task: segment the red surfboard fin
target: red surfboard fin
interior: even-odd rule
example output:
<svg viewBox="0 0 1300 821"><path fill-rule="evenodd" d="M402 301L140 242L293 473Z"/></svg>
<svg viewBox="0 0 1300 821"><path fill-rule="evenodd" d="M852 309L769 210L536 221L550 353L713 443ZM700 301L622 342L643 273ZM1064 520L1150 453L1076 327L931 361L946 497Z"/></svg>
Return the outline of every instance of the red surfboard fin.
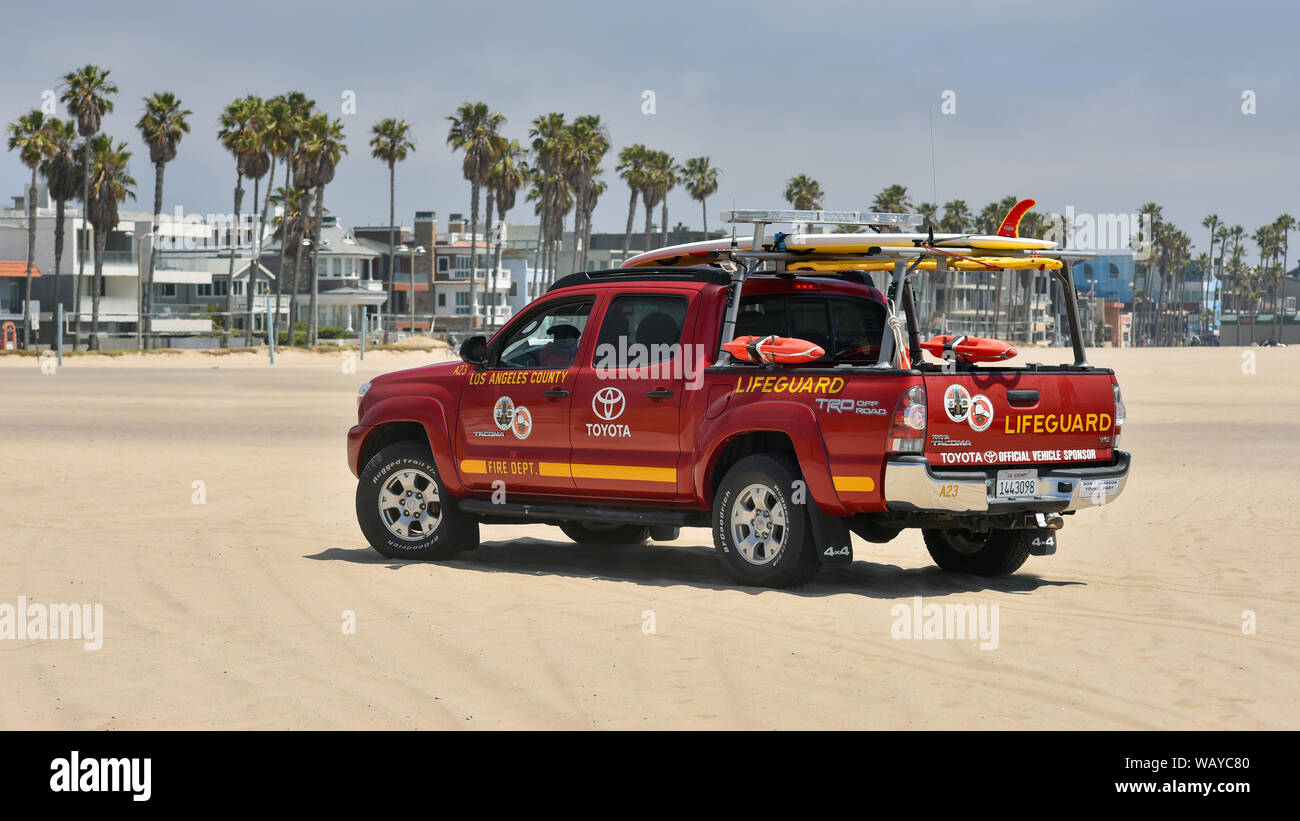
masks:
<svg viewBox="0 0 1300 821"><path fill-rule="evenodd" d="M1036 201L1030 197L1018 201L1010 210L1002 222L997 232L998 236L1015 238L1019 236L1018 232L1020 223L1025 213L1036 205Z"/></svg>

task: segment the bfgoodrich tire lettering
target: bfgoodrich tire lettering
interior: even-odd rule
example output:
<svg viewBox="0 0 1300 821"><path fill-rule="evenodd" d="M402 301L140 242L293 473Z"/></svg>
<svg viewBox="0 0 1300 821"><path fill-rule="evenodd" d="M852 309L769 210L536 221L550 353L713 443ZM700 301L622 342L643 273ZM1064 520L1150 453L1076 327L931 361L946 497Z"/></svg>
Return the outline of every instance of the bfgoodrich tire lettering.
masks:
<svg viewBox="0 0 1300 821"><path fill-rule="evenodd" d="M725 570L741 584L785 588L794 587L809 581L820 568L805 506L791 503L790 492L799 476L785 459L764 454L756 454L741 460L728 471L715 494L713 516L715 550Z"/></svg>
<svg viewBox="0 0 1300 821"><path fill-rule="evenodd" d="M356 493L356 512L359 525L369 544L383 556L396 559L440 559L477 546L479 538L477 519L461 512L455 501L446 492L429 449L422 443L407 441L388 446L372 457L362 470ZM397 514L397 505L406 505L407 499L387 504L397 496L410 497L412 513L419 514L419 519Z"/></svg>

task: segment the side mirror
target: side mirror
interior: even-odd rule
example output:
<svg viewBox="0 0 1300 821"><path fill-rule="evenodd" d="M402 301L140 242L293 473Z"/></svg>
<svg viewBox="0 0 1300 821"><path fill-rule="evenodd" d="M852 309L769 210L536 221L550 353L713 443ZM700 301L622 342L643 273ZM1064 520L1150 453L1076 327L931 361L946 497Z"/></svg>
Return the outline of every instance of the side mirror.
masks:
<svg viewBox="0 0 1300 821"><path fill-rule="evenodd" d="M459 356L464 362L477 366L481 366L485 364L487 349L487 340L485 336L477 335L466 338L461 344L459 351Z"/></svg>

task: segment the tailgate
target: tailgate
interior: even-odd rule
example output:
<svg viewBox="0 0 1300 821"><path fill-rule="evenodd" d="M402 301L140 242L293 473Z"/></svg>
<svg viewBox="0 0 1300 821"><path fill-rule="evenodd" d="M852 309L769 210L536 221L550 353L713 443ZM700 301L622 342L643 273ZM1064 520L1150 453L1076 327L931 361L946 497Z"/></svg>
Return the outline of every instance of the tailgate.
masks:
<svg viewBox="0 0 1300 821"><path fill-rule="evenodd" d="M1115 409L1111 372L1052 372L982 369L971 372L925 375L928 421L925 454L933 466L960 466L1070 464L1112 461Z"/></svg>

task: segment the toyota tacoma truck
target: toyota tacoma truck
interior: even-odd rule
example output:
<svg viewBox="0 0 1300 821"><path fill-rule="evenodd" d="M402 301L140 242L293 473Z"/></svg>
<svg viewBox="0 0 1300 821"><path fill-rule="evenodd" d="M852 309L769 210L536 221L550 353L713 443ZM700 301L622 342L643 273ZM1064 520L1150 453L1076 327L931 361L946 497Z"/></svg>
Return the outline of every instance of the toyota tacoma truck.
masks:
<svg viewBox="0 0 1300 821"><path fill-rule="evenodd" d="M389 373L360 386L357 423L346 436L349 467L357 477L356 514L364 536L380 554L394 559L441 559L478 547L480 524L553 524L580 544L621 544L676 539L681 527L710 527L720 564L739 583L788 588L810 580L822 566L853 561L852 532L868 543L886 543L907 528L920 528L932 560L944 570L994 576L1012 574L1031 556L1053 555L1065 517L1115 499L1124 489L1131 457L1119 447L1126 412L1115 374L1086 362L1066 253L1042 258L1066 261L1057 271L1070 323L1073 364L1020 364L925 360L912 284L927 259L939 270L960 257L979 260L979 250L931 240L906 248L869 248L857 254L829 254L823 271L798 270L809 260L764 239L759 225L753 244L664 264L574 274L561 279L490 337L465 338L458 360ZM807 340L825 355L793 365L742 361L720 348L732 338L769 335Z"/></svg>

